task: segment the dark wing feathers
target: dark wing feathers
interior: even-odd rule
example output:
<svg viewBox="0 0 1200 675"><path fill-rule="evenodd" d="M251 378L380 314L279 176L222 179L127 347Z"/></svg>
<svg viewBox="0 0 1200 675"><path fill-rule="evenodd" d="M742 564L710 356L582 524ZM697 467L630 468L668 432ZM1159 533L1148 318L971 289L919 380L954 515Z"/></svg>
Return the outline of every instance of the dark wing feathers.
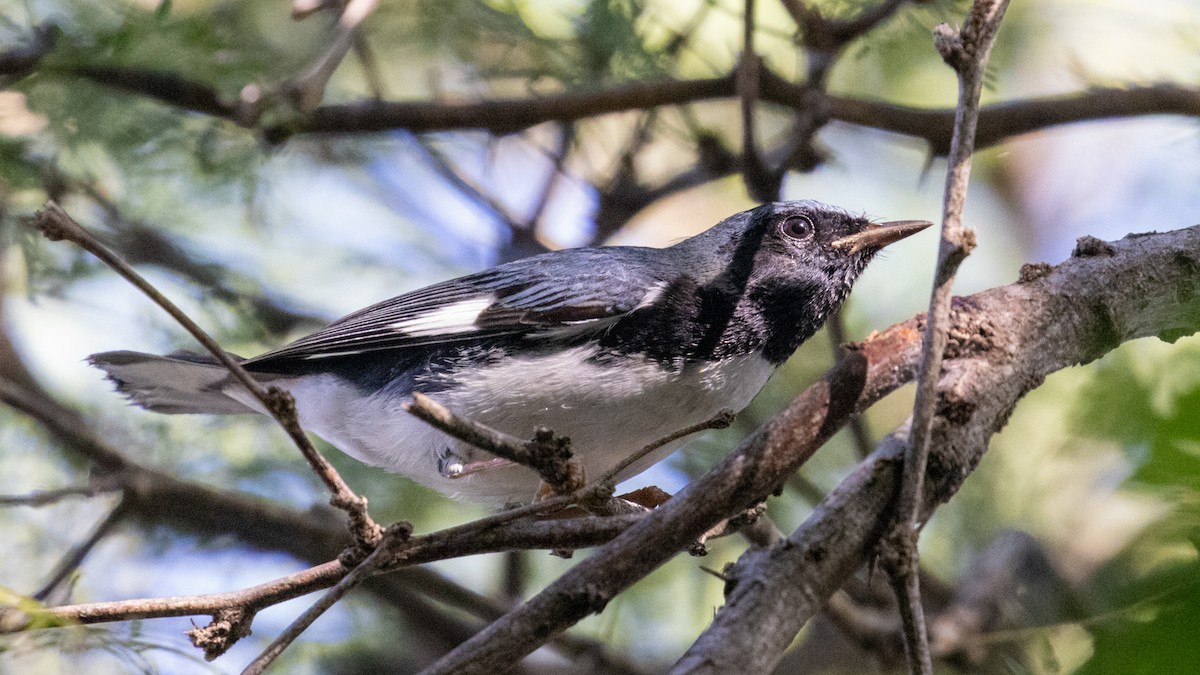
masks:
<svg viewBox="0 0 1200 675"><path fill-rule="evenodd" d="M345 316L321 330L285 346L249 360L247 365L269 368L272 363L459 342L484 337L524 333L557 328L598 326L627 314L655 297L667 280L656 272L655 257L644 249L607 248L600 258L596 249L578 249L529 258L461 278L439 283L384 301Z"/></svg>

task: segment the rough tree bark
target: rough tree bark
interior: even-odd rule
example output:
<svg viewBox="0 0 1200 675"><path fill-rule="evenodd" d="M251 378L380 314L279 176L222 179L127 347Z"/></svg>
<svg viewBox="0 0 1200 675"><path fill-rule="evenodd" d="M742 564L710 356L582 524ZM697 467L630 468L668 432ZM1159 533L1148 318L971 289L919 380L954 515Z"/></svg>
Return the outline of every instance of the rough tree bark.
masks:
<svg viewBox="0 0 1200 675"><path fill-rule="evenodd" d="M1170 341L1200 330L1200 225L1156 235L1134 235L1113 244L1082 238L1072 259L1051 270L1043 266L1026 266L1019 283L956 300L952 313L953 327L944 370L938 386L938 412L933 429L924 503L926 514L951 497L982 458L990 438L1003 427L1020 398L1055 371L1094 360L1125 341L1154 335ZM887 525L900 475L907 430L903 428L882 441L873 455L819 505L815 513L783 543L766 550L750 550L728 571L727 602L712 623L676 665L676 672L768 672L806 621L823 606L825 600L873 555L878 536ZM918 331L922 317L908 323Z"/></svg>
<svg viewBox="0 0 1200 675"><path fill-rule="evenodd" d="M1019 398L1056 370L1093 360L1127 340L1152 335L1172 339L1200 331L1200 226L1162 234L1133 236L1114 244L1083 238L1072 259L1052 270L1048 265L1026 265L1019 283L956 300L938 401L925 494L927 509L948 499L977 464L991 436L1003 426ZM910 350L895 350L873 364L868 353L842 361L843 374L814 385L740 448L666 504L434 665L430 673L485 673L526 656L552 636L604 607L608 600L666 561L712 524L764 498L846 420L836 412L862 408L879 395L878 380L912 378L923 315L886 331L902 345L908 334ZM741 569L781 557L768 574L734 571L739 580L726 608L678 665L679 672L712 664L745 672L759 672L777 660L806 619L871 555L899 474L892 438L824 503L807 523L784 542L743 560Z"/></svg>

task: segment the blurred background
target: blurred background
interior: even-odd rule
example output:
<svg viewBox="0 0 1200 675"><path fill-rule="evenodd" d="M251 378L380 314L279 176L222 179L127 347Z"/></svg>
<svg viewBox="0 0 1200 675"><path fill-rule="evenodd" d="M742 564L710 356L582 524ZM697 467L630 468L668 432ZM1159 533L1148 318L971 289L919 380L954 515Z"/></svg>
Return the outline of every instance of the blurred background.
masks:
<svg viewBox="0 0 1200 675"><path fill-rule="evenodd" d="M185 333L115 274L75 248L39 240L25 222L48 198L57 199L234 352L248 356L292 340L349 311L421 286L543 250L597 244L664 246L754 205L739 174L741 114L735 97L549 122L503 135L480 130L290 133L310 111L284 101L288 85L328 50L340 3L297 21L287 0L0 0L0 210L5 374L24 373L129 459L198 484L260 496L303 513L326 500L325 493L286 438L265 418L160 417L128 406L83 358L111 348L156 352L195 347ZM1183 673L1200 663L1200 564L1200 338L1129 343L1092 364L1059 372L1025 399L963 490L928 525L921 543L930 586L950 599L1008 549L1020 550L1001 614L975 642L938 662L946 672ZM374 100L464 102L593 90L628 82L717 78L735 70L742 48L743 4L734 0L398 0L379 4L324 90L324 105ZM1200 222L1200 131L1194 118L1161 115L1079 122L1008 139L977 154L965 218L980 240L956 282L961 295L1013 282L1022 263L1065 260L1077 238L1180 228ZM106 493L36 504L0 505L0 597L28 596L45 587L56 563L100 529L81 564L40 599L56 604L235 590L305 567L293 550L120 507L120 495ZM1200 3L1189 1L1046 0L1011 4L988 69L984 103L1166 82L1193 88L1200 83ZM574 563L539 551L446 561L399 599L361 591L324 616L281 658L278 673L357 673L414 671L481 626L489 614L535 592ZM754 44L766 68L796 83L816 75L829 95L926 108L953 108L957 83L931 46L932 26L961 20L967 2L896 2L893 14L839 50L824 72L783 2L758 1ZM746 545L732 537L712 544L708 558L679 557L579 625L570 644L549 646L530 659L530 671L656 672L679 656L722 604L722 582L707 572L735 559ZM940 219L944 161L920 138L833 121L806 135L782 177L780 199L819 199L879 218ZM302 599L265 610L233 652L208 664L180 636L192 619L166 619L0 637L0 672L237 672L312 600ZM627 487L654 484L673 492L713 463L832 364L831 338L824 332L801 348L731 429L707 434ZM847 341L908 318L926 307L937 239L922 235L890 248L860 281L842 316ZM4 496L87 484L92 464L23 412L0 406L0 457ZM383 523L406 518L424 533L486 514L359 463L327 447L329 457ZM802 634L780 672L876 672L900 667L895 644L877 645L820 619ZM769 507L776 524L790 532L856 462L861 445L844 433L822 450ZM138 73L165 73L211 88L222 102L248 101L263 91L271 104L247 125L164 102L131 84ZM757 107L757 140L769 157L796 138L796 111L764 102ZM912 402L906 387L865 415L866 436L874 441L904 421ZM891 617L876 574L854 595L864 610ZM853 16L870 2L808 2L829 17Z"/></svg>

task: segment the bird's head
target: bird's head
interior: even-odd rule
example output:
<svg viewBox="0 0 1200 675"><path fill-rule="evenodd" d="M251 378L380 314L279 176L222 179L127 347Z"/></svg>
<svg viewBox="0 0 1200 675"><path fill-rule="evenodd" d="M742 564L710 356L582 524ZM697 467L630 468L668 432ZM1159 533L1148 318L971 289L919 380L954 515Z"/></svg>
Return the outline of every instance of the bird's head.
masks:
<svg viewBox="0 0 1200 675"><path fill-rule="evenodd" d="M918 220L876 222L837 207L810 200L771 203L733 216L679 245L695 256L711 262L704 266L715 272L719 268L733 283L739 277L820 279L834 285L850 287L873 257L884 247L931 226L930 221Z"/></svg>
<svg viewBox="0 0 1200 675"><path fill-rule="evenodd" d="M837 207L810 200L771 203L731 217L703 233L678 245L685 257L690 260L703 284L732 303L731 314L742 316L742 322L761 325L769 337L768 358L782 360L814 332L848 295L850 288L873 257L886 246L931 226L931 222L916 220L875 222Z"/></svg>

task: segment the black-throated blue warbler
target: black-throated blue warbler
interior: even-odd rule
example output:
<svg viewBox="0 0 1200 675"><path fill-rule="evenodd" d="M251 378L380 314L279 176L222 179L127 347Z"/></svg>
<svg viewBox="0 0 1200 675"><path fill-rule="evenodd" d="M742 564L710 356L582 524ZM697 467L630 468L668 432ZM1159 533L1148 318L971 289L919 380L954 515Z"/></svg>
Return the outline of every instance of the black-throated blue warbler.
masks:
<svg viewBox="0 0 1200 675"><path fill-rule="evenodd" d="M775 370L842 304L860 273L881 248L931 225L926 220L879 223L812 200L771 203L730 217L705 232L664 249L633 247L582 248L546 253L426 287L362 309L288 345L241 362L259 380L287 388L295 398L303 426L359 460L393 471L453 496L496 505L533 496L540 480L533 471L516 465L496 466L489 455L442 434L401 410L413 390L425 393L458 414L526 439L539 424L567 437L590 475L599 476L622 458L680 429L709 419L724 409L743 410ZM89 357L137 404L159 413L261 413L261 405L209 357L180 351L164 357L118 350ZM642 458L619 478L637 474L672 452L676 443Z"/></svg>

